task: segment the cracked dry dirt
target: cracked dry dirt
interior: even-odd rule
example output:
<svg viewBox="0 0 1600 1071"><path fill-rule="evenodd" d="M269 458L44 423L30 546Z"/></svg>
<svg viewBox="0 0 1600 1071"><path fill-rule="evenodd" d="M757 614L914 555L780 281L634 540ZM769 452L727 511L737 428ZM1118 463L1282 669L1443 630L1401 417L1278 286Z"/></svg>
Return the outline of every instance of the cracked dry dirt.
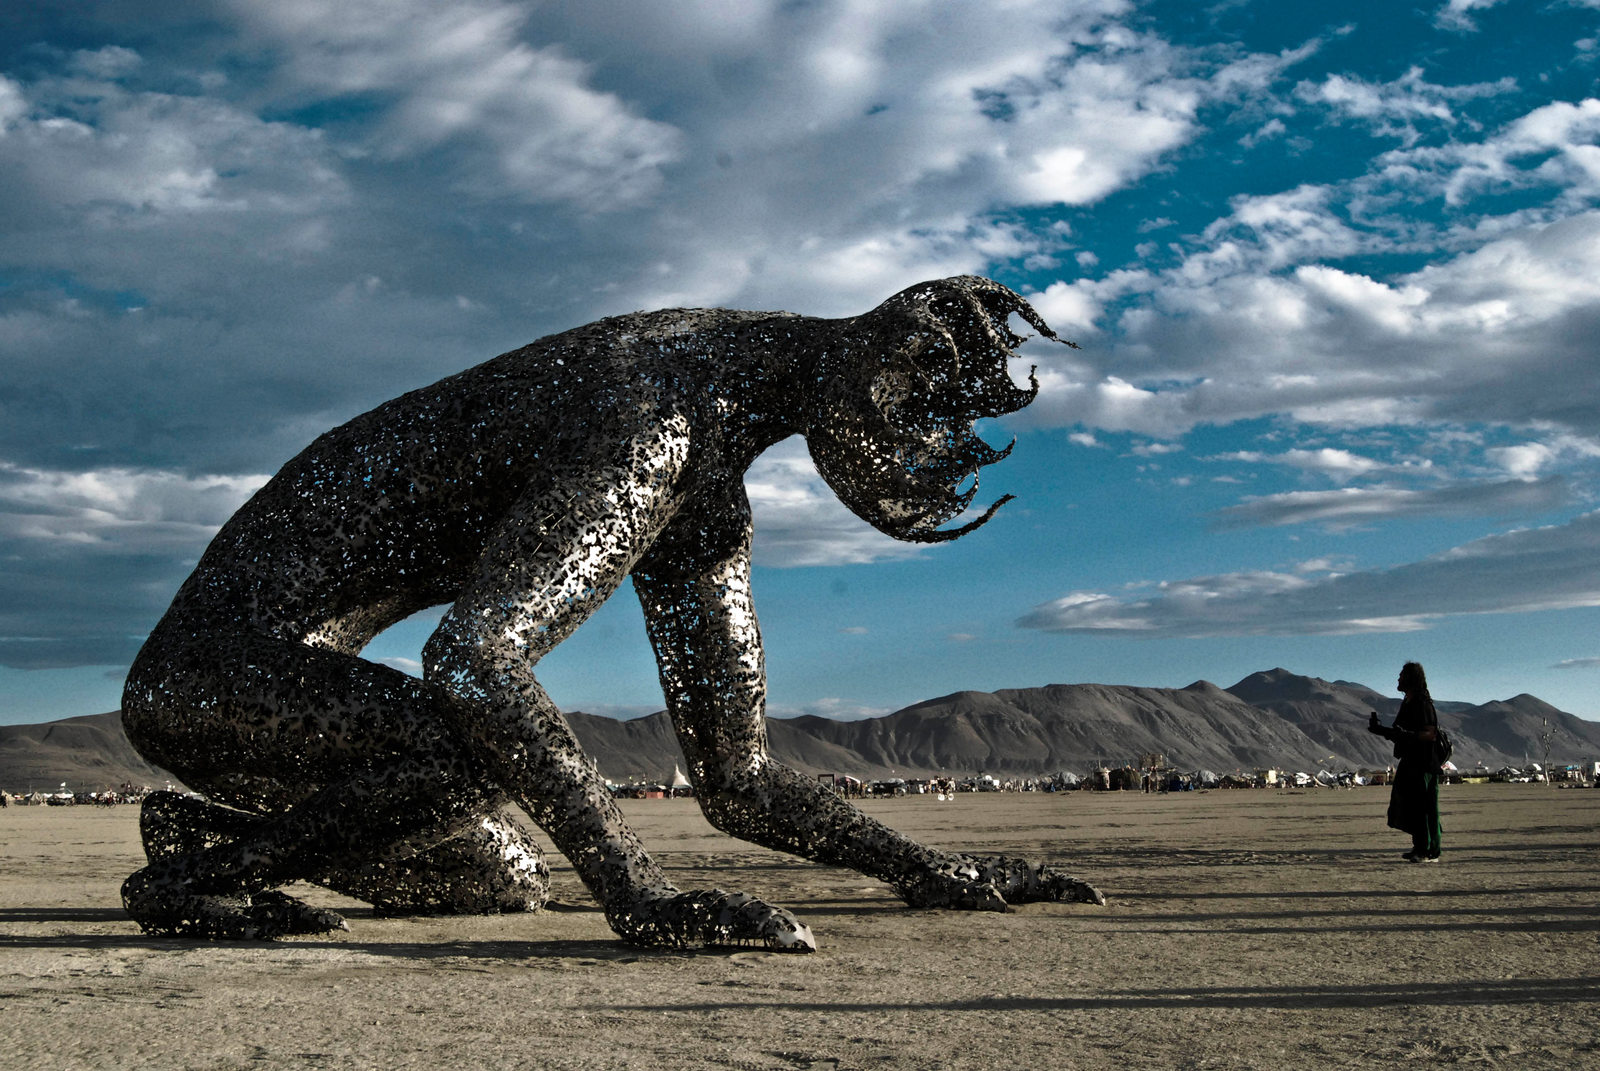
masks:
<svg viewBox="0 0 1600 1071"><path fill-rule="evenodd" d="M964 795L946 803L924 796L867 803L871 812L930 843L1061 860L1109 894L1110 906L1030 905L1004 915L913 911L861 876L755 849L711 831L690 801L627 801L625 810L679 885L740 888L794 909L817 931L819 954L790 957L753 949L677 953L636 951L615 941L572 873L554 856L554 903L541 915L459 919L381 919L330 892L297 888L315 902L348 910L349 934L236 945L145 938L120 910L117 885L140 862L136 808L5 808L0 820L0 1065L19 1068L732 1068L1337 1068L1393 1065L1570 1068L1600 1065L1600 790L1483 784L1444 790L1445 862L1433 867L1403 864L1404 838L1384 828L1385 789L1138 794Z"/></svg>

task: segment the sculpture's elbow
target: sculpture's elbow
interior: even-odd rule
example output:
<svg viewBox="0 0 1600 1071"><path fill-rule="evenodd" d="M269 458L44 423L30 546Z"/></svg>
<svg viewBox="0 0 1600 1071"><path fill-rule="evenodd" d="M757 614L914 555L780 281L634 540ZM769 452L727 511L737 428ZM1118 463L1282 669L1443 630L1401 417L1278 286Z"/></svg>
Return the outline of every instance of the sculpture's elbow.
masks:
<svg viewBox="0 0 1600 1071"><path fill-rule="evenodd" d="M424 678L461 692L497 691L495 682L526 674L534 660L526 649L509 638L489 635L477 630L465 629L453 625L447 617L424 644L421 654Z"/></svg>

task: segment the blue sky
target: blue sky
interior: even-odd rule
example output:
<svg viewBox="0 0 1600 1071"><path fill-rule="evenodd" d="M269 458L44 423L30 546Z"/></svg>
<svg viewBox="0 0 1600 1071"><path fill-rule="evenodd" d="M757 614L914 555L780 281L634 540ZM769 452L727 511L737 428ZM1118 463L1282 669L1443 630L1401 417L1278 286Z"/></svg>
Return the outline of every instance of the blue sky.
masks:
<svg viewBox="0 0 1600 1071"><path fill-rule="evenodd" d="M977 272L1013 285L1082 350L1029 346L1043 386L1035 405L988 431L1019 442L979 496L1017 495L986 528L954 544L914 548L874 534L831 499L797 440L778 445L747 476L757 522L757 602L767 643L772 714L872 715L951 691L1083 681L1176 687L1276 667L1388 689L1402 660L1423 660L1438 696L1479 702L1530 692L1576 714L1600 718L1600 92L1600 1L1436 0L1332 4L1125 2L536 2L383 0L38 0L0 10L0 722L30 722L115 708L126 664L219 523L307 440L378 402L546 334L613 313L672 306L726 306L845 316L921 279ZM563 708L624 715L659 709L660 695L632 595L623 592L541 665L541 678ZM429 625L425 615L375 640L369 656L412 666Z"/></svg>

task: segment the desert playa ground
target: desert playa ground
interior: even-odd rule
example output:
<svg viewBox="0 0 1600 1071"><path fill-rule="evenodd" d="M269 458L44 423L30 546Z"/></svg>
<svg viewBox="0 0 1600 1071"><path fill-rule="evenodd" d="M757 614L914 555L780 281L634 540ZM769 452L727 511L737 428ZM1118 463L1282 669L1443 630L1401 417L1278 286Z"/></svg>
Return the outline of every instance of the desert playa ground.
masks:
<svg viewBox="0 0 1600 1071"><path fill-rule="evenodd" d="M820 952L796 957L752 949L648 953L617 943L569 870L558 865L552 908L538 915L463 919L382 919L330 893L308 890L317 902L348 907L348 934L236 945L145 938L121 913L116 888L140 860L134 808L10 808L0 812L0 1059L5 1068L845 1068L1336 1068L1395 1064L1578 1068L1600 1066L1600 790L1486 784L1445 789L1446 861L1433 867L1402 863L1403 838L1384 828L1385 789L1179 793L964 795L946 803L924 796L871 802L867 809L926 841L1064 860L1110 895L1109 906L1031 905L1003 915L913 911L861 876L754 849L713 832L689 801L629 801L626 809L680 885L741 888L797 909L818 933Z"/></svg>

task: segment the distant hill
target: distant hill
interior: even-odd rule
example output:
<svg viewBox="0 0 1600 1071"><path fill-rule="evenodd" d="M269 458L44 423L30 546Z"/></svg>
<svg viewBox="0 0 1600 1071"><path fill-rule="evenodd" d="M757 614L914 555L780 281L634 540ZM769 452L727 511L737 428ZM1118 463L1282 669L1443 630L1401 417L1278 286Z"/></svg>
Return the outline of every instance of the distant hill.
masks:
<svg viewBox="0 0 1600 1071"><path fill-rule="evenodd" d="M998 775L1083 771L1106 762L1119 764L1145 753L1159 753L1185 768L1225 771L1261 765L1270 754L1277 765L1305 765L1316 759L1319 746L1294 726L1203 681L1182 690L1082 684L1004 690L992 693L965 691L919 703L881 718L851 722L833 722L812 718L785 724L860 756L869 773L948 773L964 775L983 770ZM774 733L774 752L781 739Z"/></svg>
<svg viewBox="0 0 1600 1071"><path fill-rule="evenodd" d="M125 784L163 787L171 778L169 774L145 761L134 749L123 732L119 711L30 725L0 726L0 787L9 792L54 791L65 781L70 791L103 791Z"/></svg>
<svg viewBox="0 0 1600 1071"><path fill-rule="evenodd" d="M1525 693L1508 700L1479 705L1435 700L1441 726L1450 734L1455 747L1454 764L1465 770L1479 763L1492 768L1544 760L1545 746L1542 737L1547 728L1551 733L1550 761L1575 761L1600 758L1600 723L1578 718ZM1367 716L1372 709L1390 721L1400 705L1400 699L1388 697L1360 684L1299 676L1281 668L1251 675L1229 689L1232 694L1293 724L1330 753L1352 766L1384 765L1393 755L1388 742L1365 731Z"/></svg>
<svg viewBox="0 0 1600 1071"><path fill-rule="evenodd" d="M1361 684L1307 677L1276 669L1250 675L1227 690L1202 680L1179 690L1080 683L987 692L964 691L918 703L883 717L849 722L810 717L768 720L771 749L777 757L805 773L845 773L865 778L935 774L1038 775L1134 761L1144 753L1160 753L1180 769L1226 772L1272 767L1302 770L1383 767L1393 762L1390 744L1365 730L1369 710L1391 719L1400 702ZM12 791L67 783L74 788L111 787L124 781L161 785L169 776L144 762L127 743L115 713L29 726L0 727L0 786ZM1528 695L1481 705L1439 701L1440 721L1455 741L1455 762L1465 770L1480 762L1492 768L1544 759L1543 732L1552 731L1550 758L1561 762L1600 759L1600 724L1577 718ZM624 722L577 712L568 715L575 732L605 776L615 781L661 781L686 765L665 713Z"/></svg>

